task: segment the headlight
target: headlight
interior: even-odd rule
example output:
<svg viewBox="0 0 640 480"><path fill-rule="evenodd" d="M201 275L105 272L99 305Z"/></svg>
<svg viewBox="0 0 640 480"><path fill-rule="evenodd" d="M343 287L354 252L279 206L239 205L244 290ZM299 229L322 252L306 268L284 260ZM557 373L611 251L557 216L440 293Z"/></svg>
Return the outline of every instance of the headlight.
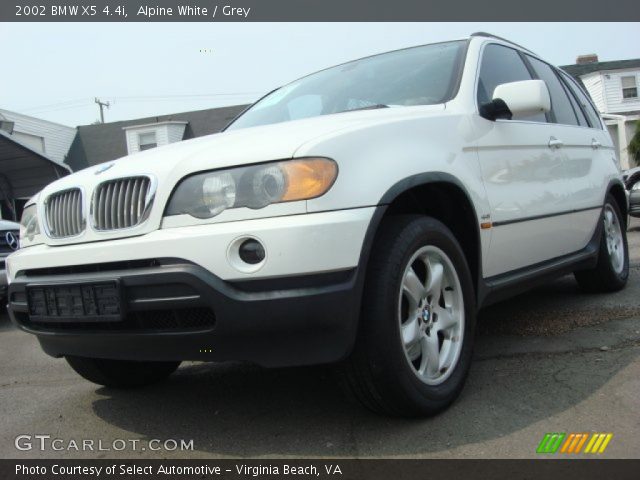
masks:
<svg viewBox="0 0 640 480"><path fill-rule="evenodd" d="M636 182L632 187L631 190L634 191L640 190L640 181Z"/></svg>
<svg viewBox="0 0 640 480"><path fill-rule="evenodd" d="M37 216L37 206L33 204L26 207L23 211L20 223L20 247L29 246L35 244L36 238L40 233Z"/></svg>
<svg viewBox="0 0 640 480"><path fill-rule="evenodd" d="M321 196L329 190L337 177L338 169L337 165L333 160L325 158L307 158L301 159L282 161L208 172L194 175L182 180L171 197L165 215L189 214L197 218L211 218L227 209L244 207L259 209L271 204L292 201L312 199Z"/></svg>

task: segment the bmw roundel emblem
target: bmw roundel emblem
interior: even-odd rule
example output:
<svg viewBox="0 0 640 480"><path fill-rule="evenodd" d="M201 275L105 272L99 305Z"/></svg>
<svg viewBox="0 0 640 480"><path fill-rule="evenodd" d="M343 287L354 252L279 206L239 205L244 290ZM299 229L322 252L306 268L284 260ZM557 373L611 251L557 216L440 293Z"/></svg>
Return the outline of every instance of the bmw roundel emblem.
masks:
<svg viewBox="0 0 640 480"><path fill-rule="evenodd" d="M94 173L96 175L98 175L106 171L112 167L114 166L114 162L109 163L105 164L104 164L98 167Z"/></svg>

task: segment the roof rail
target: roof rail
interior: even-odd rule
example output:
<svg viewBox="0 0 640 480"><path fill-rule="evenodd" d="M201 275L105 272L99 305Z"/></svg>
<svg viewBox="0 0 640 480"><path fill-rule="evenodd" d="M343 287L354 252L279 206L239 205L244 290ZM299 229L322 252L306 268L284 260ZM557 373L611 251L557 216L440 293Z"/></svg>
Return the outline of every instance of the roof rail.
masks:
<svg viewBox="0 0 640 480"><path fill-rule="evenodd" d="M502 37L485 32L475 32L470 35L472 37L486 37L500 40L511 44L515 46L533 54L536 55L533 51L514 42Z"/></svg>

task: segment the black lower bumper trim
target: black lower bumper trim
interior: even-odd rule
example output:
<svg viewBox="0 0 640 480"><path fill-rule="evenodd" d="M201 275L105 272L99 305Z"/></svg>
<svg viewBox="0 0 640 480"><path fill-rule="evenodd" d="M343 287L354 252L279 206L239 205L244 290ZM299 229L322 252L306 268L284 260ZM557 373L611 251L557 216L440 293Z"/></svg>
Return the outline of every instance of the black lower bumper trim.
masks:
<svg viewBox="0 0 640 480"><path fill-rule="evenodd" d="M4 299L8 289L7 286L7 281L4 262L4 258L0 258L0 303ZM4 303L3 302L0 306L4 307Z"/></svg>
<svg viewBox="0 0 640 480"><path fill-rule="evenodd" d="M36 335L46 353L58 357L67 355L132 360L173 360L248 361L267 366L283 366L328 363L340 360L350 352L355 337L360 300L360 292L357 269L318 275L232 283L226 282L199 266L183 261L156 261L152 266L122 270L100 269L78 273L48 271L16 277L9 290L9 311L12 319L20 328ZM126 316L122 322L40 322L30 316L26 292L30 285L61 285L83 282L100 282L106 279L116 279L121 285Z"/></svg>

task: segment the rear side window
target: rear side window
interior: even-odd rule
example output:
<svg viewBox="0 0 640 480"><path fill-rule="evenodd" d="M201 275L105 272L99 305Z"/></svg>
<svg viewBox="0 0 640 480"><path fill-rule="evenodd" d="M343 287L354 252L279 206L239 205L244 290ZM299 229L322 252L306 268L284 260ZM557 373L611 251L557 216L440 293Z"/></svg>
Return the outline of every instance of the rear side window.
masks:
<svg viewBox="0 0 640 480"><path fill-rule="evenodd" d="M547 64L537 59L527 55L527 58L531 65L537 77L545 82L548 88L551 99L551 107L552 117L555 123L570 125L578 125L578 120L575 114L569 98L558 78L552 68Z"/></svg>
<svg viewBox="0 0 640 480"><path fill-rule="evenodd" d="M565 80L561 79L564 88L570 100L575 112L577 117L578 117L579 125L585 127L589 127L589 123L582 109L577 102L574 96L571 92Z"/></svg>
<svg viewBox="0 0 640 480"><path fill-rule="evenodd" d="M477 94L478 104L482 105L491 101L495 88L499 85L507 83L533 79L517 51L507 47L495 44L489 44L484 49L480 69ZM513 118L516 119L541 122L546 122L546 118L544 114L538 114L524 118Z"/></svg>
<svg viewBox="0 0 640 480"><path fill-rule="evenodd" d="M580 87L566 73L562 73L563 78L578 102L582 109L586 114L592 128L603 129L599 115L586 95Z"/></svg>

